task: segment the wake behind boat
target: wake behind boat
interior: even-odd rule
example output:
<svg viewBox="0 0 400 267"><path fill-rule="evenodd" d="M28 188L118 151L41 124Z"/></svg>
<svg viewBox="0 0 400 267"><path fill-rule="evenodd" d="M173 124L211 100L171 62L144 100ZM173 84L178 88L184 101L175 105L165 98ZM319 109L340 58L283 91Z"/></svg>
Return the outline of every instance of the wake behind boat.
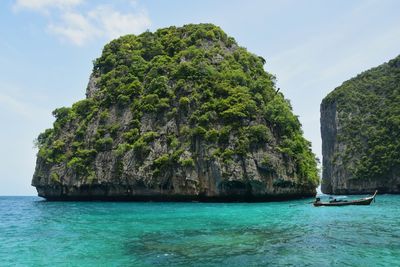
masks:
<svg viewBox="0 0 400 267"><path fill-rule="evenodd" d="M376 190L374 194L371 196L355 200L351 200L333 199L328 202L322 202L319 197L318 199L317 197L313 204L315 207L324 206L337 206L356 205L370 205L370 203L374 200L376 195L378 191Z"/></svg>

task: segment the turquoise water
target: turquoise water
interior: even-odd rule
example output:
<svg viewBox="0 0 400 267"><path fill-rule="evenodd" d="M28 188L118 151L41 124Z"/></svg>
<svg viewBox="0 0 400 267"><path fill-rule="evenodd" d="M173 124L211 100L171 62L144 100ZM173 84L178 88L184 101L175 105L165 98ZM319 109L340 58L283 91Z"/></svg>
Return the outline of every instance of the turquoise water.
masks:
<svg viewBox="0 0 400 267"><path fill-rule="evenodd" d="M265 203L124 203L102 202L47 202L35 197L0 197L0 266L216 266L400 266L400 196L378 195L377 201L369 206L325 207L315 208L308 203L311 199L285 202Z"/></svg>

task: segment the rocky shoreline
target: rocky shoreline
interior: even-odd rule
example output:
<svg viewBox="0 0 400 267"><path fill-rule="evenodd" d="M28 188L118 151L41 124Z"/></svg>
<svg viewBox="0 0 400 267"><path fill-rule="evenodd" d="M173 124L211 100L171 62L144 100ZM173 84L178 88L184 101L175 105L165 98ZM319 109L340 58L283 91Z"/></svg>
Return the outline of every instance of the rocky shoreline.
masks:
<svg viewBox="0 0 400 267"><path fill-rule="evenodd" d="M168 194L160 192L148 191L139 193L134 190L127 194L128 188L122 193L110 192L110 187L94 186L90 187L77 189L72 188L73 193L62 193L71 190L71 187L55 187L37 188L39 197L43 197L48 201L97 201L148 202L216 202L259 202L280 201L284 201L308 198L311 198L315 196L314 190L312 189L307 193L280 194L274 195L268 194L255 196L250 194L234 195L227 194L223 195L209 196L200 194L198 195L190 195Z"/></svg>

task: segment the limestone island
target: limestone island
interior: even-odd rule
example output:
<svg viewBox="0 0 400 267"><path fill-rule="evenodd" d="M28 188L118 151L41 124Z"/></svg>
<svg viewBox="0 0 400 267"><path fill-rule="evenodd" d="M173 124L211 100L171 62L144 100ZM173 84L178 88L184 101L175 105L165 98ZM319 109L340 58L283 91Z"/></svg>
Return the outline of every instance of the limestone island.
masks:
<svg viewBox="0 0 400 267"><path fill-rule="evenodd" d="M112 41L105 46L101 56L95 61L86 92L86 98L68 107L59 108L54 111L55 121L53 127L40 134L36 141L38 148L37 161L32 183L40 196L50 200L214 201L266 201L314 196L319 182L317 163L309 142L304 138L298 118L294 115L290 104L275 86L275 77L264 70L265 59L247 51L218 27L211 24L192 24L181 27L171 27L158 30L154 33L147 31L139 35L127 35Z"/></svg>
<svg viewBox="0 0 400 267"><path fill-rule="evenodd" d="M345 82L328 95L321 103L321 123L323 167L322 192L329 194L365 194L373 192L377 189L381 193L400 193L400 55L397 58L362 73L356 77Z"/></svg>

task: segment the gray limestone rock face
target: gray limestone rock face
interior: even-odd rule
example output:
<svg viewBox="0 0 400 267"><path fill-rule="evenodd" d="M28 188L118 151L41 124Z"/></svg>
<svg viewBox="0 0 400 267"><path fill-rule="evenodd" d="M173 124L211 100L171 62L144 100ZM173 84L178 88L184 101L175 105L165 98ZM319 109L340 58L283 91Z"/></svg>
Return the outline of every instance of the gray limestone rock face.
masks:
<svg viewBox="0 0 400 267"><path fill-rule="evenodd" d="M99 89L96 83L98 79L99 78L96 78L94 74L91 74L89 78L89 80L86 91L86 97L89 98L93 97L95 94Z"/></svg>
<svg viewBox="0 0 400 267"><path fill-rule="evenodd" d="M148 153L144 159L139 159L137 154L131 149L121 157L110 151L98 152L92 164L94 172L93 177L80 176L72 171L66 163L54 164L45 163L39 156L37 161L35 173L31 184L36 187L39 195L50 200L135 200L172 201L263 201L304 197L310 197L315 195L315 187L308 184L298 184L295 172L295 163L286 158L274 148L277 144L266 144L261 148L245 157L234 156L232 160L225 162L213 156L215 148L209 148L209 144L200 138L194 141L194 147L188 146L180 156L178 162L188 159L194 159L194 164L190 166L172 165L158 174L154 175L154 162L163 155L170 153L167 143L166 136L171 133L179 136L176 120L170 120L157 130L159 136L150 143ZM118 112L111 110L108 124L119 123L124 127L129 124L130 110L126 109ZM95 134L99 126L96 119L94 123L89 125L86 138L90 140ZM148 117L142 119L142 130L153 129L154 118ZM271 159L273 165L264 165L263 160L266 156ZM68 127L65 136L77 130ZM233 134L230 138L234 143L237 139ZM123 138L119 135L115 140Z"/></svg>
<svg viewBox="0 0 400 267"><path fill-rule="evenodd" d="M321 105L321 117L320 121L321 125L322 149L323 161L323 165L321 189L323 193L330 194L335 194L350 193L346 189L348 186L348 178L352 176L348 169L344 165L342 156L346 147L346 143L337 141L341 130L341 129L336 102L325 105ZM367 193L371 191L367 189Z"/></svg>

